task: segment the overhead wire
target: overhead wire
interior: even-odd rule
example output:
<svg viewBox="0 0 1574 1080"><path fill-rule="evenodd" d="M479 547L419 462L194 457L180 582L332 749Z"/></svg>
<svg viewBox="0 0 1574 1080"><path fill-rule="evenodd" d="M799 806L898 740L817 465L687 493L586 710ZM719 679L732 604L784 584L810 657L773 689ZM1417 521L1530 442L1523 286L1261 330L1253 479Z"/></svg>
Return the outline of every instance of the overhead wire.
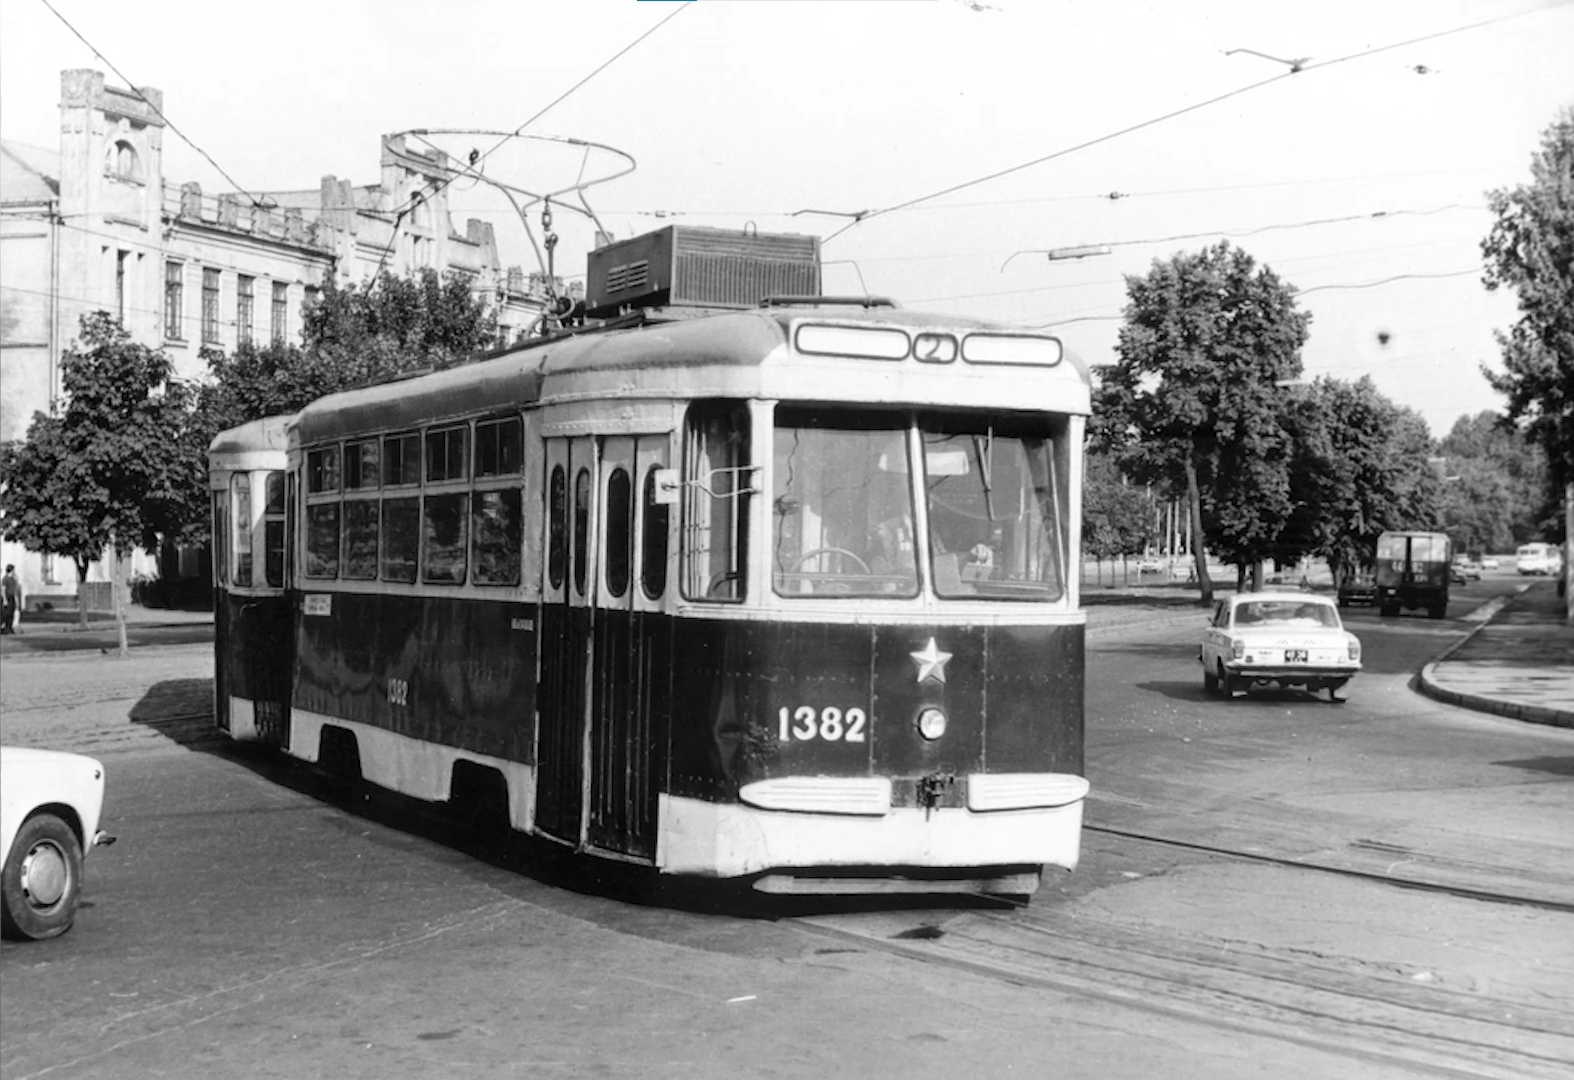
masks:
<svg viewBox="0 0 1574 1080"><path fill-rule="evenodd" d="M873 218L890 214L1013 174L1211 106L1307 72L1459 33L1530 14L1535 9L1498 16L1469 24L1359 51L1318 63L1299 63L1281 74L1246 85L1054 152L881 209L858 212L851 221L822 240L826 244L855 226Z"/></svg>

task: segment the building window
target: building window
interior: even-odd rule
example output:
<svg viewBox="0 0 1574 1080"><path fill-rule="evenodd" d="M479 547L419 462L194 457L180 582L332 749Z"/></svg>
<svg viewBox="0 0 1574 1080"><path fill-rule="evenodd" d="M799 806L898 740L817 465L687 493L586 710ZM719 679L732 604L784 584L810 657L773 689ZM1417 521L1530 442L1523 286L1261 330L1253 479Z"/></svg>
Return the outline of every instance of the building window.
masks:
<svg viewBox="0 0 1574 1080"><path fill-rule="evenodd" d="M124 325L126 312L125 303L126 279L126 265L131 252L122 249L117 251L116 258L116 312L119 319Z"/></svg>
<svg viewBox="0 0 1574 1080"><path fill-rule="evenodd" d="M255 278L248 276L239 276L237 288L237 345L252 343L253 330L254 296Z"/></svg>
<svg viewBox="0 0 1574 1080"><path fill-rule="evenodd" d="M272 282L271 316L271 339L274 344L281 344L285 342L287 318L287 284L282 282Z"/></svg>
<svg viewBox="0 0 1574 1080"><path fill-rule="evenodd" d="M213 268L204 268L202 290L202 341L206 344L216 344L220 342L219 329L219 312L220 270Z"/></svg>
<svg viewBox="0 0 1574 1080"><path fill-rule="evenodd" d="M56 565L55 556L50 553L42 553L40 557L41 569L41 578L44 583L50 585L60 584L56 575Z"/></svg>
<svg viewBox="0 0 1574 1080"><path fill-rule="evenodd" d="M139 178L140 171L137 153L130 143L122 140L114 143L107 150L105 164L105 173L120 178L134 180Z"/></svg>
<svg viewBox="0 0 1574 1080"><path fill-rule="evenodd" d="M305 286L302 307L303 320L318 306L321 290L314 286Z"/></svg>
<svg viewBox="0 0 1574 1080"><path fill-rule="evenodd" d="M165 338L176 340L183 340L182 312L183 306L183 281L184 265L179 262L167 262L164 297Z"/></svg>

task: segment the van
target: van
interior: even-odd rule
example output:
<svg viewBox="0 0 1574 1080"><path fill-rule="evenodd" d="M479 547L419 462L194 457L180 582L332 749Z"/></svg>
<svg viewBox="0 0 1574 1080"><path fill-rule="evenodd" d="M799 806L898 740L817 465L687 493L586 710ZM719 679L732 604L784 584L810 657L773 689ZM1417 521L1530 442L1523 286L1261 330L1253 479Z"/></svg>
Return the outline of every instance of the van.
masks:
<svg viewBox="0 0 1574 1080"><path fill-rule="evenodd" d="M1523 575L1556 575L1562 570L1562 553L1559 546L1546 543L1530 543L1518 547L1516 554L1516 561L1518 572Z"/></svg>

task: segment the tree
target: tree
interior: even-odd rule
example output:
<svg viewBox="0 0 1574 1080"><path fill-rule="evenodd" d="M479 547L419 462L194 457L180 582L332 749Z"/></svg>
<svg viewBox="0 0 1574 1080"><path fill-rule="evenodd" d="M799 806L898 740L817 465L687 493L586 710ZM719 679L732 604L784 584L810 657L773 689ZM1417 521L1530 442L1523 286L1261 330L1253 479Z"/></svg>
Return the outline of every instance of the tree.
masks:
<svg viewBox="0 0 1574 1080"><path fill-rule="evenodd" d="M1291 509L1289 466L1292 442L1283 425L1286 395L1278 383L1297 378L1310 316L1296 309L1293 289L1243 251L1223 242L1197 253L1179 253L1166 262L1155 262L1147 277L1127 276L1128 301L1117 347L1119 361L1099 368L1092 435L1095 446L1113 451L1123 470L1136 479L1186 496L1191 507L1192 547L1203 603L1213 598L1205 557L1209 548L1244 567L1271 555Z"/></svg>
<svg viewBox="0 0 1574 1080"><path fill-rule="evenodd" d="M1460 550L1480 553L1509 551L1520 544L1557 533L1557 508L1547 499L1550 491L1544 452L1500 414L1485 410L1473 417L1460 417L1438 447L1448 478L1442 490L1442 522Z"/></svg>
<svg viewBox="0 0 1574 1080"><path fill-rule="evenodd" d="M1148 501L1142 491L1125 482L1108 456L1093 454L1087 460L1083 504L1083 546L1100 561L1142 551L1152 539L1152 518Z"/></svg>
<svg viewBox="0 0 1574 1080"><path fill-rule="evenodd" d="M1529 435L1546 453L1552 483L1557 491L1574 482L1574 106L1563 110L1544 134L1541 148L1531 159L1531 184L1489 192L1490 206L1497 220L1481 246L1487 263L1485 283L1490 290L1507 285L1517 292L1520 318L1507 334L1498 333L1504 368L1502 374L1483 368L1488 381L1508 398L1508 418L1524 424Z"/></svg>
<svg viewBox="0 0 1574 1080"><path fill-rule="evenodd" d="M200 458L193 457L184 436L190 401L189 389L172 377L173 365L164 353L133 342L118 320L101 311L82 318L80 340L63 356L61 372L67 403L62 416L35 415L24 442L5 447L0 457L0 499L5 535L32 549L68 556L76 565L80 596L91 563L111 548L118 560L138 545L156 552L161 534L177 525L184 506L183 493L205 482ZM122 653L126 646L118 583L115 594ZM88 608L82 603L79 617L85 625Z"/></svg>
<svg viewBox="0 0 1574 1080"><path fill-rule="evenodd" d="M1424 420L1414 411L1396 405L1378 391L1368 377L1352 383L1324 377L1294 393L1289 421L1295 447L1293 464L1295 507L1279 540L1281 552L1324 556L1337 582L1348 568L1369 566L1374 558L1377 538L1386 529L1437 529L1440 478L1431 465L1432 441Z"/></svg>
<svg viewBox="0 0 1574 1080"><path fill-rule="evenodd" d="M471 291L469 278L455 271L443 278L429 268L398 278L384 272L369 282L342 284L330 278L318 302L307 312L301 347L277 342L262 346L243 344L231 356L215 350L204 351L210 379L200 389L185 441L202 457L217 432L266 416L292 413L325 394L387 381L415 372L452 366L492 345L496 336L496 319L484 300ZM201 543L208 541L208 511L205 479L182 499L185 514L180 535L184 542Z"/></svg>

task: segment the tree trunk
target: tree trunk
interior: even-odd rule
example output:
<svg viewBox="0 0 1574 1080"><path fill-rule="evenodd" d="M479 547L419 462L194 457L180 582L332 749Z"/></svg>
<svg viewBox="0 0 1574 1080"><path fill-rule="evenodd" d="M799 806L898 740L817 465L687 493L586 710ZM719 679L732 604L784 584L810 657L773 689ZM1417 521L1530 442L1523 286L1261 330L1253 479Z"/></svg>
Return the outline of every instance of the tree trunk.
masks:
<svg viewBox="0 0 1574 1080"><path fill-rule="evenodd" d="M118 656L123 659L129 655L125 606L123 594L124 572L124 559L112 543L110 552L112 603L117 630Z"/></svg>
<svg viewBox="0 0 1574 1080"><path fill-rule="evenodd" d="M1188 447L1184 464L1187 486L1187 494L1190 511L1190 525L1191 543L1197 581L1199 585L1201 604L1211 605L1213 601L1213 587L1208 572L1200 502L1200 494L1193 451Z"/></svg>
<svg viewBox="0 0 1574 1080"><path fill-rule="evenodd" d="M86 631L88 627L88 597L86 591L87 579L90 567L90 561L81 557L73 556L73 560L78 576L78 615L79 629Z"/></svg>

